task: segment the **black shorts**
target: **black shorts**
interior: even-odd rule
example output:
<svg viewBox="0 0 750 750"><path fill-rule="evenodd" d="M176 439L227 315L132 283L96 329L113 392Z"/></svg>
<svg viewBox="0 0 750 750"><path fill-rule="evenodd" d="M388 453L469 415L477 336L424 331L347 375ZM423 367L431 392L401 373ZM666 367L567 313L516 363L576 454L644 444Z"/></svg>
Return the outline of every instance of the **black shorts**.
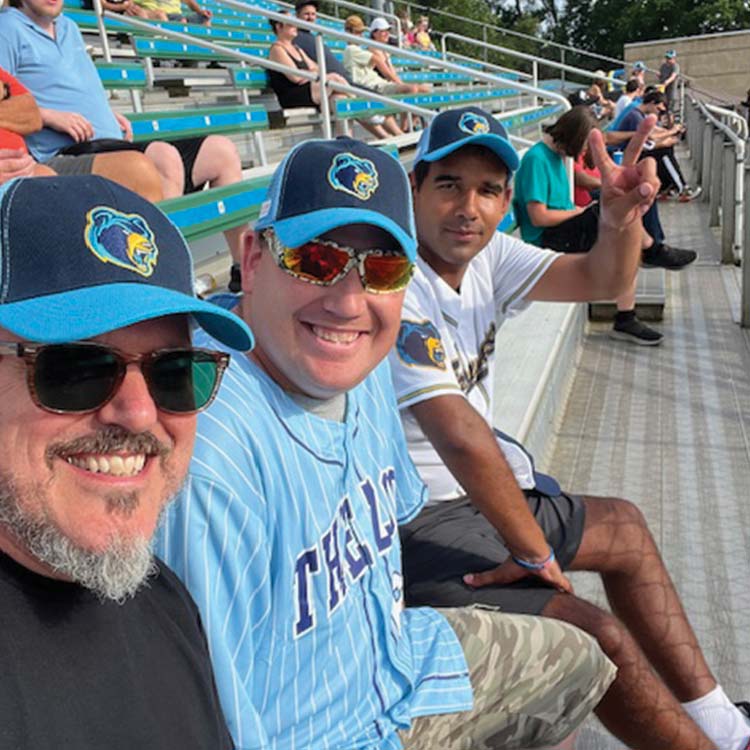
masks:
<svg viewBox="0 0 750 750"><path fill-rule="evenodd" d="M184 166L184 180L183 193L187 194L199 191L203 188L205 183L200 185L194 185L192 177L192 173L197 156L206 136L199 136L190 138L167 141L178 150L180 156ZM135 144L141 152L145 152L151 142L143 142Z"/></svg>
<svg viewBox="0 0 750 750"><path fill-rule="evenodd" d="M473 589L464 583L462 577L467 573L481 572L494 568L508 557L509 553L495 529L466 497L426 506L417 518L399 529L403 550L406 606L460 607L476 604L491 606L510 613L539 614L556 591L534 575L507 586L493 586ZM585 521L585 506L582 497L563 493L552 497L534 490L524 491L529 507L554 550L561 567L565 569L576 556L582 538Z"/></svg>
<svg viewBox="0 0 750 750"><path fill-rule="evenodd" d="M598 203L594 203L583 212L553 227L547 227L541 236L540 245L563 253L586 253L593 247L598 235L599 209Z"/></svg>

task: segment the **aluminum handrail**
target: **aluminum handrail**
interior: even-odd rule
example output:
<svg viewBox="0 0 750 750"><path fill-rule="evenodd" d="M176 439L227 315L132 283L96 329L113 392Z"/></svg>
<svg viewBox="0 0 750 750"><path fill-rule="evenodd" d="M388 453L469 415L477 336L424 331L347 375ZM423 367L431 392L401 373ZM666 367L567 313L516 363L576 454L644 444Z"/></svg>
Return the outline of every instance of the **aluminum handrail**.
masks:
<svg viewBox="0 0 750 750"><path fill-rule="evenodd" d="M709 111L722 117L734 121L737 125L735 131L741 137L747 140L748 136L748 124L746 119L737 112L711 104L703 102L703 106Z"/></svg>
<svg viewBox="0 0 750 750"><path fill-rule="evenodd" d="M486 69L501 73L509 73L529 80L533 79L532 74L506 67L483 61L481 66ZM474 58L450 51L447 54L451 59L462 60L469 62L476 62L475 58Z"/></svg>
<svg viewBox="0 0 750 750"><path fill-rule="evenodd" d="M490 50L496 51L536 63L562 70L593 79L600 79L603 77L592 72L562 63L557 62L502 46L490 44L482 41L474 39L452 32L447 32L442 36L441 43L441 49L444 60L448 54L446 41L449 39L455 39L462 42L472 44ZM603 76L605 80L621 85L625 85L626 81L610 76Z"/></svg>
<svg viewBox="0 0 750 750"><path fill-rule="evenodd" d="M443 68L448 71L455 72L494 85L501 84L536 96L540 98L555 100L563 104L565 109L570 109L570 104L566 97L550 91L460 65L447 60L428 56L408 49L399 49L398 56L431 66ZM331 28L313 24L291 16L256 7L253 13L293 25L325 36L389 53L394 51L393 45L378 42ZM233 0L216 0L220 3L238 9L246 8L246 4ZM394 99L392 104L399 106L402 102ZM369 90L366 95L371 96ZM201 38L198 42L203 43Z"/></svg>
<svg viewBox="0 0 750 750"><path fill-rule="evenodd" d="M321 53L322 63L318 72L306 71L247 54L211 41L180 32L159 28L159 35L190 44L196 44L258 67L300 77L313 82L320 80L326 76L325 65L325 55ZM433 111L379 94L350 84L340 84L326 79L326 88L348 93L378 101L412 114L432 119L435 115ZM323 134L326 139L332 137L327 97L322 95L320 104ZM129 18L127 23L153 33L154 25L134 18ZM121 15L104 10L103 17L121 21ZM292 22L286 15L274 14L287 21ZM322 39L319 35L315 43L322 43ZM100 4L100 0L94 0L94 5ZM307 22L299 22L311 26Z"/></svg>
<svg viewBox="0 0 750 750"><path fill-rule="evenodd" d="M733 248L737 253L741 252L744 257L744 225L747 220L745 213L745 158L747 151L746 147L747 141L727 125L716 118L709 110L706 104L691 96L690 101L714 128L723 134L734 146L734 210L733 214L734 226ZM722 169L718 164L712 164L711 169ZM750 295L750 289L743 289L743 295Z"/></svg>
<svg viewBox="0 0 750 750"><path fill-rule="evenodd" d="M615 63L620 67L630 65L627 61L574 47L550 40L540 39L535 36L468 18L450 12L413 3L406 1L405 5L409 8L415 7L420 9L420 13L428 14L432 16L441 16L469 23L504 34L540 44L544 47L554 47L563 51L569 51L576 54ZM649 72L659 72L649 68ZM337 0L333 0L335 6Z"/></svg>

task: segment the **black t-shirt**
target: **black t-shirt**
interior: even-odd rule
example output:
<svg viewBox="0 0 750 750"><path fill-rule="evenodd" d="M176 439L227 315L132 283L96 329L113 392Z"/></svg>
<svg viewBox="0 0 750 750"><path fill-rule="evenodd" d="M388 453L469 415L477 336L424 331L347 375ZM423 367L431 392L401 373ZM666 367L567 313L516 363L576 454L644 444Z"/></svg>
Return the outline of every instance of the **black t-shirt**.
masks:
<svg viewBox="0 0 750 750"><path fill-rule="evenodd" d="M233 746L219 703L209 659L208 649L196 607L186 590L169 569L158 561L159 573L134 598L121 605L111 602L103 603L80 586L36 575L0 552L0 749L12 750L230 750Z"/></svg>

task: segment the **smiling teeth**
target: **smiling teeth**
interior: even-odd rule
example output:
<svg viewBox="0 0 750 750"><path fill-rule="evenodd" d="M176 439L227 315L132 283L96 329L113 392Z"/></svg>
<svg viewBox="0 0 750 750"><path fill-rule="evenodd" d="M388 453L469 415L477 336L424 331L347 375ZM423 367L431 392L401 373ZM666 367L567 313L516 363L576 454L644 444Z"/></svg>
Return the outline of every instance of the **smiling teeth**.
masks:
<svg viewBox="0 0 750 750"><path fill-rule="evenodd" d="M118 455L106 456L67 457L66 459L69 464L93 473L100 473L115 476L133 476L141 472L145 465L146 457L143 453L124 457Z"/></svg>
<svg viewBox="0 0 750 750"><path fill-rule="evenodd" d="M351 343L356 340L359 335L357 332L347 331L336 331L329 329L322 328L317 326L312 326L312 330L316 336L324 340L335 343Z"/></svg>

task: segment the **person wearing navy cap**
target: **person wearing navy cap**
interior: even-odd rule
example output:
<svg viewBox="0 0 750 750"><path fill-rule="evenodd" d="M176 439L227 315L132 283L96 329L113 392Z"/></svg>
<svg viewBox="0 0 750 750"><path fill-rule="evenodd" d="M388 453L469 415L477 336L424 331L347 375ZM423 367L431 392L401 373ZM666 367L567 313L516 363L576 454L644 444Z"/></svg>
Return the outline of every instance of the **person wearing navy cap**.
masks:
<svg viewBox="0 0 750 750"><path fill-rule="evenodd" d="M209 656L196 607L177 577L153 555L151 540L160 515L183 481L192 449L198 412L210 404L229 360L224 352L193 347L189 329L198 323L227 345L245 350L252 345L252 333L240 318L194 297L190 252L178 230L158 209L134 193L100 177L51 177L13 180L0 189L0 440L4 448L0 462L0 746L20 750L107 748L111 750L228 749L233 747L215 690Z"/></svg>
<svg viewBox="0 0 750 750"><path fill-rule="evenodd" d="M235 355L218 398L200 419L196 452L183 497L167 513L157 549L189 586L204 618L223 706L238 748L321 748L523 748L548 746L568 735L590 711L613 678L613 667L589 637L564 623L465 609L441 614L431 609L403 610L403 576L397 524L419 512L425 492L408 456L385 358L398 333L401 307L417 253L408 178L397 160L381 150L350 139L308 141L294 148L278 167L253 235L247 237L242 271L244 297L229 301L252 326L258 343L250 356Z"/></svg>
<svg viewBox="0 0 750 750"><path fill-rule="evenodd" d="M602 177L599 237L588 254L562 255L495 231L511 202L511 179L520 162L501 124L488 112L471 107L438 114L421 138L412 175L419 254L414 278L407 291L397 343L389 358L409 451L430 493L426 509L402 528L406 605L443 607L475 604L567 621L591 633L618 667L618 675L596 711L604 726L630 748L746 748L750 733L743 717L715 682L642 513L627 500L581 496L565 492L554 478L537 472L532 458L522 445L496 428L493 389L496 379L495 337L503 322L537 300L573 302L608 298L629 285L639 265L643 215L658 190L654 161L636 159L656 118L645 120L629 143L620 167L608 158L600 131L593 131L588 144ZM600 573L615 616L575 596L564 570L588 570Z"/></svg>

